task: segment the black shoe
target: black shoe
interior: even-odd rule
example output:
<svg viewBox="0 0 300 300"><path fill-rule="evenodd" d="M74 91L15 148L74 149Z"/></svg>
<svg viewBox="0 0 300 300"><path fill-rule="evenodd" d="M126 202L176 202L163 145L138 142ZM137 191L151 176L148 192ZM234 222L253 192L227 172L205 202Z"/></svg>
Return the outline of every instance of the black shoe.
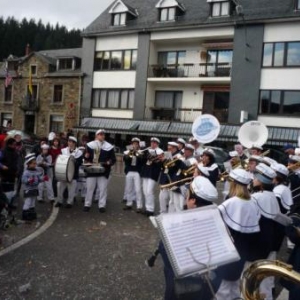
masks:
<svg viewBox="0 0 300 300"><path fill-rule="evenodd" d="M107 210L103 207L99 208L99 210L100 213L105 213L106 211Z"/></svg>
<svg viewBox="0 0 300 300"><path fill-rule="evenodd" d="M137 210L136 208L136 213L143 213L142 209L138 208Z"/></svg>
<svg viewBox="0 0 300 300"><path fill-rule="evenodd" d="M124 208L123 206L123 210L132 210L132 206L127 206L127 204Z"/></svg>
<svg viewBox="0 0 300 300"><path fill-rule="evenodd" d="M36 200L40 203L44 203L46 202L42 199L38 200Z"/></svg>
<svg viewBox="0 0 300 300"><path fill-rule="evenodd" d="M69 208L70 208L74 207L70 204L66 204L66 206L64 207Z"/></svg>
<svg viewBox="0 0 300 300"><path fill-rule="evenodd" d="M62 204L58 202L53 206L56 207L62 207Z"/></svg>
<svg viewBox="0 0 300 300"><path fill-rule="evenodd" d="M126 203L127 201L127 199L124 199L120 202L122 203Z"/></svg>
<svg viewBox="0 0 300 300"><path fill-rule="evenodd" d="M146 217L154 216L154 212L146 211L145 213Z"/></svg>
<svg viewBox="0 0 300 300"><path fill-rule="evenodd" d="M55 202L55 200L53 198L51 201L50 199L50 204L52 204L52 206Z"/></svg>
<svg viewBox="0 0 300 300"><path fill-rule="evenodd" d="M84 206L83 211L85 212L89 212L90 211L90 207Z"/></svg>

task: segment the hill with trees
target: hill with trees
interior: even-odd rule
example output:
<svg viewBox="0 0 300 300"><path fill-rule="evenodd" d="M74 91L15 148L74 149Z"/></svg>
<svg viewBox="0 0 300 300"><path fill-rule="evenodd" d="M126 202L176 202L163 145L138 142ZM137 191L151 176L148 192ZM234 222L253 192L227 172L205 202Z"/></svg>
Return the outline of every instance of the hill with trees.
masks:
<svg viewBox="0 0 300 300"><path fill-rule="evenodd" d="M65 26L57 24L55 26L48 24L44 25L40 19L37 23L34 19L27 20L26 17L20 21L16 20L13 16L6 19L0 16L0 62L11 54L18 56L24 56L26 45L29 44L32 51L36 51L53 49L72 48L81 47L82 43L82 39L80 35L81 31L77 29L68 30Z"/></svg>

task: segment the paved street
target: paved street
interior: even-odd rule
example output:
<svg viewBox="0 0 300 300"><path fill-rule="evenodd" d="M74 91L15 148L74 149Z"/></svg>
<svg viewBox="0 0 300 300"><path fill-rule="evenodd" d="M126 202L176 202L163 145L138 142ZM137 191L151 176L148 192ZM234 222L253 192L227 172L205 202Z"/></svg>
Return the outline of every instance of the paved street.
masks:
<svg viewBox="0 0 300 300"><path fill-rule="evenodd" d="M83 213L82 208L83 204L78 201L73 209L60 209L58 217L54 224L44 233L34 240L18 249L0 258L0 283L1 299L118 299L139 300L162 299L164 282L161 259L157 259L157 266L149 270L144 263L157 244L157 234L147 218L134 212L123 212L121 202L123 194L123 177L113 177L110 184L108 205L106 214L100 214L95 203L90 213ZM20 294L19 288L30 283L29 291Z"/></svg>

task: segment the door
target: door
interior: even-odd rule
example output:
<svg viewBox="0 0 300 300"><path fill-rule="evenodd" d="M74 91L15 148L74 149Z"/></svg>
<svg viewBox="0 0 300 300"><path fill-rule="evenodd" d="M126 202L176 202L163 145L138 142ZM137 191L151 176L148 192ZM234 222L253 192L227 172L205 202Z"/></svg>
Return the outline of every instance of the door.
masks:
<svg viewBox="0 0 300 300"><path fill-rule="evenodd" d="M24 129L25 127L25 132L32 133L34 133L35 125L35 115L25 115L25 124Z"/></svg>

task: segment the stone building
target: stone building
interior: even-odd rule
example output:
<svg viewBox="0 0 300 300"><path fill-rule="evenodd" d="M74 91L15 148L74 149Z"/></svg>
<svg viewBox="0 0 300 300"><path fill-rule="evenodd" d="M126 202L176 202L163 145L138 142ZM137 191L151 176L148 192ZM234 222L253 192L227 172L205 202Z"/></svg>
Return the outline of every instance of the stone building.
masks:
<svg viewBox="0 0 300 300"><path fill-rule="evenodd" d="M81 48L71 49L49 50L29 53L21 58L17 58L10 56L4 63L0 75L0 120L2 126L8 126L41 136L47 136L51 130L58 133L64 132L73 127L78 123L80 107L83 74L81 71ZM7 80L12 82L7 85Z"/></svg>

